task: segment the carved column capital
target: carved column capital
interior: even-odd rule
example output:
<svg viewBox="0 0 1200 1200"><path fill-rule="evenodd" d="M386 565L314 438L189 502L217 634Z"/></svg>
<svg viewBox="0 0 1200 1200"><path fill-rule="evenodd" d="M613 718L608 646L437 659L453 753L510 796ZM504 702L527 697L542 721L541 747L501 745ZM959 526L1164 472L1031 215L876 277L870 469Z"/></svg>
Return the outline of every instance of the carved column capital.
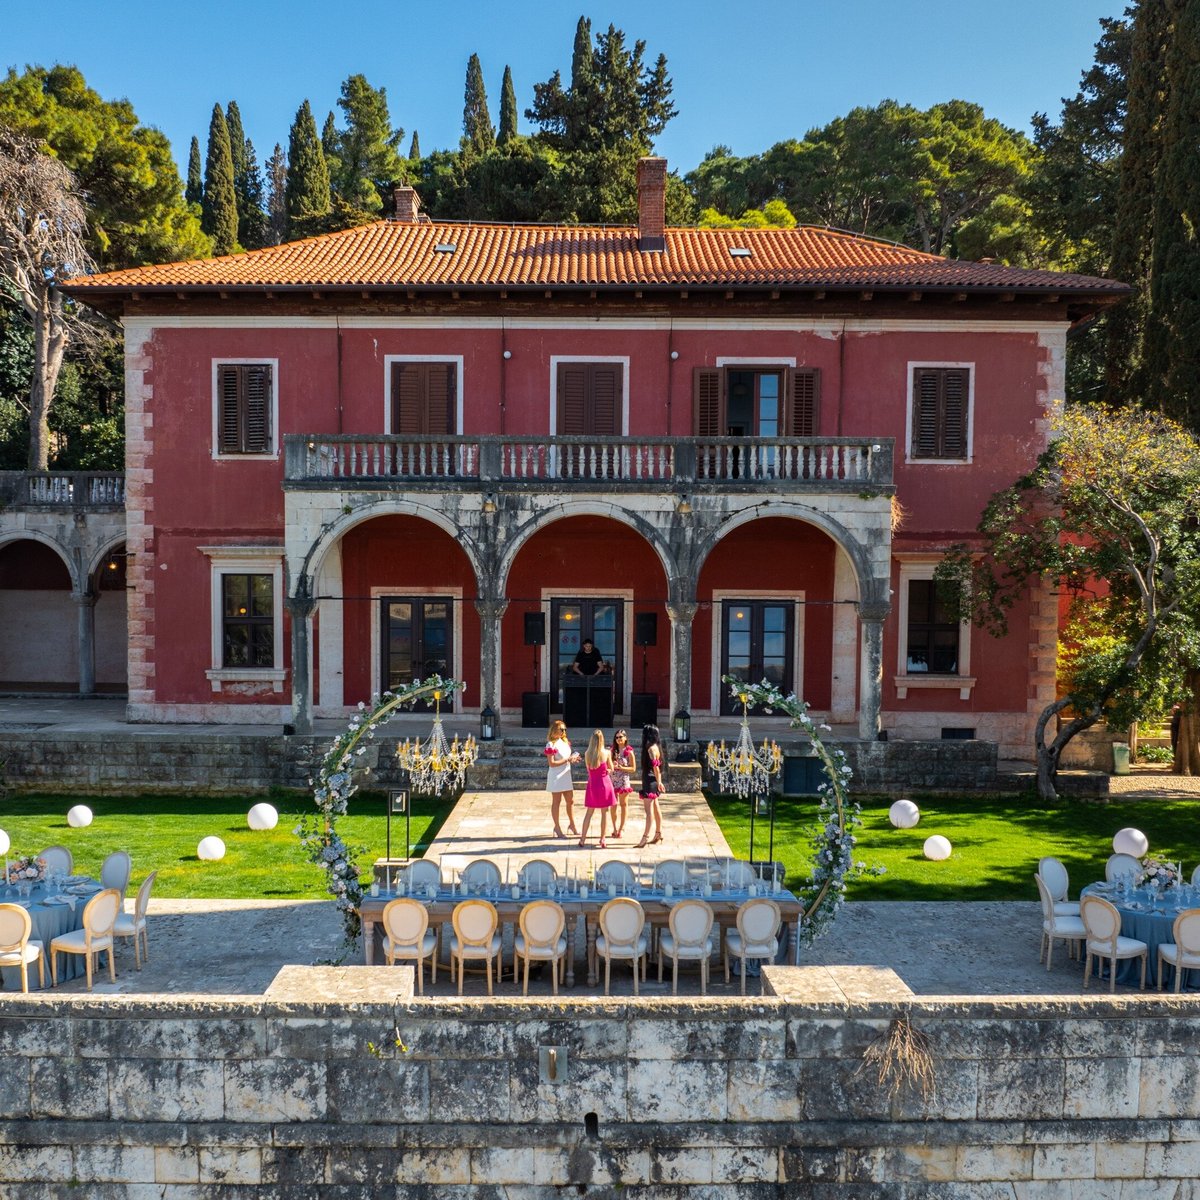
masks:
<svg viewBox="0 0 1200 1200"><path fill-rule="evenodd" d="M861 622L877 622L881 623L889 616L892 607L888 602L873 601L869 602L860 602L858 606L858 615Z"/></svg>
<svg viewBox="0 0 1200 1200"><path fill-rule="evenodd" d="M666 605L668 615L673 624L681 624L690 626L699 607L697 602L673 602Z"/></svg>
<svg viewBox="0 0 1200 1200"><path fill-rule="evenodd" d="M481 620L486 621L499 621L505 613L510 603L507 599L499 599L477 598L474 602L475 609Z"/></svg>

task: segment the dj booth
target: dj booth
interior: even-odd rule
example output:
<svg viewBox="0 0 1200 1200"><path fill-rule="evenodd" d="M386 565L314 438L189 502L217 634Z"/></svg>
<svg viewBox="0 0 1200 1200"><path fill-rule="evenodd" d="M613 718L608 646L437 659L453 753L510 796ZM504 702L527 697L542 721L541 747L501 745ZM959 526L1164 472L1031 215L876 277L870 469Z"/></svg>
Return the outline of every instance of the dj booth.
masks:
<svg viewBox="0 0 1200 1200"><path fill-rule="evenodd" d="M569 728L599 728L604 729L612 724L614 707L613 700L614 679L610 673L586 676L569 673L563 677L563 720Z"/></svg>

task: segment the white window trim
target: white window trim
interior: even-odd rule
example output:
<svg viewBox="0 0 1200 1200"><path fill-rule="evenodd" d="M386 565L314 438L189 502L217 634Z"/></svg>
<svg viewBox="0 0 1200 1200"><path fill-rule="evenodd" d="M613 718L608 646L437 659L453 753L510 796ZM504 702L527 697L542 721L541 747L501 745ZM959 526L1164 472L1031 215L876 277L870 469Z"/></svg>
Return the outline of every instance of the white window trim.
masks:
<svg viewBox="0 0 1200 1200"><path fill-rule="evenodd" d="M212 458L219 461L278 460L281 441L279 426L279 358L261 357L220 357L211 359L212 437ZM264 453L222 453L220 449L219 430L220 412L218 378L218 369L225 365L269 365L271 369L271 451Z"/></svg>
<svg viewBox="0 0 1200 1200"><path fill-rule="evenodd" d="M283 547L226 545L222 546L200 546L200 551L209 557L211 578L211 667L205 672L214 692L220 692L224 683L249 682L270 682L275 692L282 692L286 673L282 666L283 632ZM273 622L274 664L272 668L223 668L223 616L222 577L228 574L270 574L273 579Z"/></svg>
<svg viewBox="0 0 1200 1200"><path fill-rule="evenodd" d="M795 356L752 357L748 356L718 356L715 361L716 368L736 367L741 366L755 367L760 366L786 368L796 368L797 360Z"/></svg>
<svg viewBox="0 0 1200 1200"><path fill-rule="evenodd" d="M792 650L793 662L793 690L796 695L803 695L805 591L741 589L712 590L711 597L712 626L711 685L710 715L719 716L721 697L721 649L723 614L723 603L727 600L775 600L792 601L794 610L793 615L794 638Z"/></svg>
<svg viewBox="0 0 1200 1200"><path fill-rule="evenodd" d="M958 690L960 700L969 700L977 679L971 675L971 626L968 620L960 621L959 636L958 673L953 675L909 673L907 666L907 636L909 605L909 582L933 580L936 567L941 560L940 556L931 558L907 558L900 561L898 587L899 599L897 607L898 618L896 674L894 680L898 699L905 700L910 689L927 689Z"/></svg>
<svg viewBox="0 0 1200 1200"><path fill-rule="evenodd" d="M463 680L462 636L463 587L416 587L401 583L386 587L372 586L370 590L372 605L371 628L371 694L380 695L383 690L381 665L381 638L379 601L383 596L450 597L452 601L452 636L453 640L452 673L454 679ZM458 714L464 711L462 691L456 691L444 706L448 712ZM424 357L421 361L435 361Z"/></svg>
<svg viewBox="0 0 1200 1200"><path fill-rule="evenodd" d="M975 362L933 361L908 361L906 369L906 418L904 451L906 464L953 466L970 465L973 461L973 444L975 428L974 408L976 367ZM914 370L922 368L954 368L968 370L967 441L965 458L912 458L913 413L914 399Z"/></svg>
<svg viewBox="0 0 1200 1200"><path fill-rule="evenodd" d="M552 627L551 618L551 600L556 599L575 599L610 598L622 601L623 611L622 615L623 643L620 650L622 657L621 675L626 695L631 695L633 681L629 672L632 664L634 628L633 613L635 594L633 589L605 588L555 588L541 588L541 609L545 623L546 639L540 650L539 676L542 691L551 692L550 667L552 652L550 637ZM598 359L588 358L579 361L603 361ZM623 705L624 697L619 698Z"/></svg>
<svg viewBox="0 0 1200 1200"><path fill-rule="evenodd" d="M460 354L394 354L384 356L383 419L383 428L385 435L390 435L394 432L391 426L392 407L391 400L391 368L394 363L456 363L456 426L452 433L459 436L463 433L464 409L464 356Z"/></svg>
<svg viewBox="0 0 1200 1200"><path fill-rule="evenodd" d="M630 356L586 354L582 355L551 355L550 360L549 416L549 436L557 436L557 377L558 365L566 363L618 363L622 365L623 378L621 424L620 435L626 438L629 434L630 387ZM601 595L618 593L596 593ZM580 592L571 594L586 595Z"/></svg>

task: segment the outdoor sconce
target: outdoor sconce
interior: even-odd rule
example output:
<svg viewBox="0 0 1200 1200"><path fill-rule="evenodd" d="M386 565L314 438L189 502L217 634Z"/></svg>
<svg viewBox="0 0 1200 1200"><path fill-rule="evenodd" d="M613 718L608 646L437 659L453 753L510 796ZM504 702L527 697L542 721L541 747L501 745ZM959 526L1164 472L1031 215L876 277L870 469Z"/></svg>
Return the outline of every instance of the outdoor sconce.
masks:
<svg viewBox="0 0 1200 1200"><path fill-rule="evenodd" d="M503 351L502 357L506 360L510 360L512 356L512 352L507 349Z"/></svg>
<svg viewBox="0 0 1200 1200"><path fill-rule="evenodd" d="M683 495L679 499L676 506L676 511L678 515L685 516L691 515L693 509L687 496Z"/></svg>
<svg viewBox="0 0 1200 1200"><path fill-rule="evenodd" d="M480 741L487 741L495 740L497 732L497 716L489 704L480 713Z"/></svg>
<svg viewBox="0 0 1200 1200"><path fill-rule="evenodd" d="M679 356L679 352L674 350L670 351L670 360L674 361L678 360Z"/></svg>
<svg viewBox="0 0 1200 1200"><path fill-rule="evenodd" d="M481 511L486 515L492 515L496 513L497 507L494 497L490 494L485 496Z"/></svg>
<svg viewBox="0 0 1200 1200"><path fill-rule="evenodd" d="M686 743L691 741L690 722L690 714L686 709L682 709L673 716L673 740L677 743Z"/></svg>

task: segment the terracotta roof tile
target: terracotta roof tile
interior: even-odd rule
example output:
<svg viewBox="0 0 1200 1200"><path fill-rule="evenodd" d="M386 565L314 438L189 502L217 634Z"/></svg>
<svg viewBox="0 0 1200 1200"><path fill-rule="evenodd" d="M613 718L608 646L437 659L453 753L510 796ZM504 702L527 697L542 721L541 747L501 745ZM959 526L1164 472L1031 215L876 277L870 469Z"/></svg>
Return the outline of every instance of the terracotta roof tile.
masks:
<svg viewBox="0 0 1200 1200"><path fill-rule="evenodd" d="M569 287L765 287L1002 290L1114 295L1129 290L1123 284L1087 276L950 260L890 243L808 225L790 229L667 229L665 252L640 252L636 228L455 223L411 223L383 220L365 226L242 254L137 268L72 279L65 286L79 293L193 289ZM749 256L732 256L732 248L748 248ZM453 252L437 251L437 245L454 245Z"/></svg>

